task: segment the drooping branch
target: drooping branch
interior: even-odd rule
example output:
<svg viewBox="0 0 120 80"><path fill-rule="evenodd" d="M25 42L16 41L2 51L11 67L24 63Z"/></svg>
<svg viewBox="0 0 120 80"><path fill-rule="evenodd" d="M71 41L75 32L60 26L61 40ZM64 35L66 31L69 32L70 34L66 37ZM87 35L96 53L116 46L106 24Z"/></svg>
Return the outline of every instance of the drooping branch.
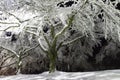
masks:
<svg viewBox="0 0 120 80"><path fill-rule="evenodd" d="M23 23L22 22L18 17L11 13L6 11L6 13L7 13L12 16L16 18L19 22L19 23Z"/></svg>
<svg viewBox="0 0 120 80"><path fill-rule="evenodd" d="M65 26L60 32L56 34L53 40L53 45L56 46L57 38L65 32L67 28L68 29L70 27L74 19L75 14L71 14L73 15L69 18L68 25ZM58 46L57 51L60 47L60 44L59 47ZM62 43L61 42L61 44L62 44Z"/></svg>
<svg viewBox="0 0 120 80"><path fill-rule="evenodd" d="M47 53L47 49L45 48L44 47L41 42L39 38L38 41L40 45L39 47L40 47L43 52Z"/></svg>
<svg viewBox="0 0 120 80"><path fill-rule="evenodd" d="M34 19L40 16L34 16L34 17L30 19L22 20L13 14L9 12L5 12L12 16L16 18L17 19L19 23L23 23L31 20L32 19Z"/></svg>
<svg viewBox="0 0 120 80"><path fill-rule="evenodd" d="M36 33L28 30L24 30L27 32L36 36L38 36Z"/></svg>
<svg viewBox="0 0 120 80"><path fill-rule="evenodd" d="M62 46L63 46L73 43L78 40L82 38L83 37L85 36L80 36L70 41L63 43Z"/></svg>
<svg viewBox="0 0 120 80"><path fill-rule="evenodd" d="M37 45L29 49L26 50L21 54L24 55L28 52L38 47L40 44L37 44ZM22 57L22 59L28 56L28 53L27 55Z"/></svg>
<svg viewBox="0 0 120 80"><path fill-rule="evenodd" d="M2 66L0 66L0 68L8 67L12 65L17 63L17 61L14 62L8 65Z"/></svg>
<svg viewBox="0 0 120 80"><path fill-rule="evenodd" d="M71 14L73 15L69 18L68 25L65 25L65 26L60 32L55 35L55 39L56 38L62 34L67 30L65 29L68 29L72 23L74 19L75 14Z"/></svg>
<svg viewBox="0 0 120 80"><path fill-rule="evenodd" d="M19 58L19 55L14 51L5 47L1 46L0 47L9 51L13 54L18 58Z"/></svg>
<svg viewBox="0 0 120 80"><path fill-rule="evenodd" d="M5 30L0 30L1 31L5 31L11 28L20 27L20 25L16 26L10 26L4 29Z"/></svg>
<svg viewBox="0 0 120 80"><path fill-rule="evenodd" d="M2 66L6 60L8 60L10 58L16 56L14 54L6 58L1 62L0 66Z"/></svg>
<svg viewBox="0 0 120 80"><path fill-rule="evenodd" d="M106 14L115 22L120 26L120 17L119 19L116 17L112 15L114 14L111 13L109 8L102 2L98 3L99 2L93 2L94 4L98 6L102 9L103 9ZM117 13L120 14L120 12L116 10ZM109 7L110 7L110 6L109 5ZM112 8L112 7L111 6L111 8Z"/></svg>
<svg viewBox="0 0 120 80"><path fill-rule="evenodd" d="M13 22L7 22L3 21L5 22L1 21L0 20L0 24L18 24L19 26L19 23Z"/></svg>
<svg viewBox="0 0 120 80"><path fill-rule="evenodd" d="M37 33L27 30L25 30L25 31L38 37L39 46L43 52L47 53L47 49L45 48L44 47L41 42L39 37L41 37L37 35Z"/></svg>

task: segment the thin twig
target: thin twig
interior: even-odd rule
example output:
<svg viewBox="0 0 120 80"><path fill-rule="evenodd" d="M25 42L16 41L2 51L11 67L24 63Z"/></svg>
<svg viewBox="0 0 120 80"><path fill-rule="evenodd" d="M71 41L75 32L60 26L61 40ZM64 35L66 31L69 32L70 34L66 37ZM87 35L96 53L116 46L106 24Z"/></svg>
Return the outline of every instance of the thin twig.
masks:
<svg viewBox="0 0 120 80"><path fill-rule="evenodd" d="M13 54L18 58L20 56L14 51L9 49L2 46L0 46L1 47L9 51Z"/></svg>
<svg viewBox="0 0 120 80"><path fill-rule="evenodd" d="M21 20L19 19L21 18L19 18L13 14L9 12L5 12L12 16L16 18L19 22L19 23L23 23L31 20L31 19ZM33 19L39 16L34 16L32 19Z"/></svg>
<svg viewBox="0 0 120 80"><path fill-rule="evenodd" d="M38 43L36 46L29 49L28 49L22 53L23 55L29 51L34 49L38 47L39 45ZM23 58L24 58L24 57L23 56Z"/></svg>
<svg viewBox="0 0 120 80"><path fill-rule="evenodd" d="M8 67L16 63L17 61L14 62L8 65L2 66L0 66L0 68Z"/></svg>
<svg viewBox="0 0 120 80"><path fill-rule="evenodd" d="M60 49L63 44L63 42L60 42L60 43L57 48L57 51Z"/></svg>
<svg viewBox="0 0 120 80"><path fill-rule="evenodd" d="M37 36L37 34L36 33L31 31L25 30L25 31L29 33Z"/></svg>
<svg viewBox="0 0 120 80"><path fill-rule="evenodd" d="M3 21L5 22L1 21L0 20L0 24L18 24L19 26L19 23L11 22L7 22Z"/></svg>
<svg viewBox="0 0 120 80"><path fill-rule="evenodd" d="M10 26L3 30L5 31L11 28L16 27L20 27L20 25L16 26Z"/></svg>
<svg viewBox="0 0 120 80"><path fill-rule="evenodd" d="M85 36L80 36L70 41L63 43L62 46L70 44L82 38L83 37Z"/></svg>
<svg viewBox="0 0 120 80"><path fill-rule="evenodd" d="M3 65L6 60L10 58L15 56L16 55L12 55L8 57L3 60L0 65Z"/></svg>
<svg viewBox="0 0 120 80"><path fill-rule="evenodd" d="M43 33L43 36L49 47L51 47L50 43L45 35Z"/></svg>

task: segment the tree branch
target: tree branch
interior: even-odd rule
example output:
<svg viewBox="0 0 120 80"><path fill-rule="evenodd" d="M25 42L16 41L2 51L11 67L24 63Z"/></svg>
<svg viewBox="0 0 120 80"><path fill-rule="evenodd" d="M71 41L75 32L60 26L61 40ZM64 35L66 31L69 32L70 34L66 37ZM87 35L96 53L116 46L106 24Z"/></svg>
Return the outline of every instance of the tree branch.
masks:
<svg viewBox="0 0 120 80"><path fill-rule="evenodd" d="M16 56L14 54L10 56L9 56L2 61L0 65L3 65L6 60L10 58Z"/></svg>
<svg viewBox="0 0 120 80"><path fill-rule="evenodd" d="M62 44L62 46L64 46L72 43L78 40L83 37L85 36L80 36L72 40Z"/></svg>
<svg viewBox="0 0 120 80"><path fill-rule="evenodd" d="M57 48L57 51L60 49L63 44L63 42L60 42L60 43Z"/></svg>
<svg viewBox="0 0 120 80"><path fill-rule="evenodd" d="M11 22L7 22L3 21L5 22L1 21L0 20L0 24L18 24L19 26L19 23Z"/></svg>
<svg viewBox="0 0 120 80"><path fill-rule="evenodd" d="M43 36L49 47L51 47L50 43L45 35L43 33Z"/></svg>
<svg viewBox="0 0 120 80"><path fill-rule="evenodd" d="M23 55L29 51L34 49L40 45L38 43L36 46L26 50L26 51L21 54ZM22 57L22 59L28 56L28 53L27 55Z"/></svg>
<svg viewBox="0 0 120 80"><path fill-rule="evenodd" d="M13 27L21 27L19 26L10 26L5 29L1 31L5 31Z"/></svg>
<svg viewBox="0 0 120 80"><path fill-rule="evenodd" d="M55 39L56 38L60 35L64 33L67 28L69 28L73 21L75 14L73 14L69 19L68 25L65 26L60 32L55 35Z"/></svg>
<svg viewBox="0 0 120 80"><path fill-rule="evenodd" d="M9 51L13 54L18 58L19 58L19 55L14 51L9 49L2 46L0 46L1 47Z"/></svg>
<svg viewBox="0 0 120 80"><path fill-rule="evenodd" d="M39 39L38 38L39 46L43 52L47 53L47 48L46 50ZM36 33L26 30L26 32L33 34L39 37Z"/></svg>
<svg viewBox="0 0 120 80"><path fill-rule="evenodd" d="M19 23L23 23L31 20L31 19L21 20L16 16L13 14L9 12L5 12L12 16L16 18L19 22ZM35 17L40 17L38 16L34 16L32 19L37 18Z"/></svg>
<svg viewBox="0 0 120 80"><path fill-rule="evenodd" d="M25 30L27 32L34 35L38 36L36 33L31 31Z"/></svg>
<svg viewBox="0 0 120 80"><path fill-rule="evenodd" d="M43 52L47 53L47 49L45 48L44 47L39 39L38 41L40 45L39 47L40 47Z"/></svg>
<svg viewBox="0 0 120 80"><path fill-rule="evenodd" d="M8 65L2 66L0 66L0 68L8 67L16 63L17 61L14 62Z"/></svg>

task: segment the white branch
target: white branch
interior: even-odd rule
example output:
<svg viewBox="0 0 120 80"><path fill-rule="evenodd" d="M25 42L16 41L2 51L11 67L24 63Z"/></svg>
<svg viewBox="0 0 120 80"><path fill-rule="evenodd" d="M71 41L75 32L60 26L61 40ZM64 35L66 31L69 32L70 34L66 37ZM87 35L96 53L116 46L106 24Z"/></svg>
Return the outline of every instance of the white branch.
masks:
<svg viewBox="0 0 120 80"><path fill-rule="evenodd" d="M66 45L70 44L82 38L83 37L85 36L80 36L70 41L66 42L62 44L63 46Z"/></svg>
<svg viewBox="0 0 120 80"><path fill-rule="evenodd" d="M13 54L18 58L19 58L19 55L14 51L3 46L0 46L1 47L9 51Z"/></svg>

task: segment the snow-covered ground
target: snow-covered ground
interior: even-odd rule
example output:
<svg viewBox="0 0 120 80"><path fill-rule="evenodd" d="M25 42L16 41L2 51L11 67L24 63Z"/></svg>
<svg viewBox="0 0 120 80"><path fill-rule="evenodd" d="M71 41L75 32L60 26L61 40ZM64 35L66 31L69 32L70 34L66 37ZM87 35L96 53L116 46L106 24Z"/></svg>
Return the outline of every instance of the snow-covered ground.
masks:
<svg viewBox="0 0 120 80"><path fill-rule="evenodd" d="M49 74L48 72L45 72L41 74L32 75L34 74L30 75L25 75L21 74L17 75L4 77L0 77L0 80L120 80L120 70L108 70L106 71L89 72L63 72L57 71L54 73Z"/></svg>

